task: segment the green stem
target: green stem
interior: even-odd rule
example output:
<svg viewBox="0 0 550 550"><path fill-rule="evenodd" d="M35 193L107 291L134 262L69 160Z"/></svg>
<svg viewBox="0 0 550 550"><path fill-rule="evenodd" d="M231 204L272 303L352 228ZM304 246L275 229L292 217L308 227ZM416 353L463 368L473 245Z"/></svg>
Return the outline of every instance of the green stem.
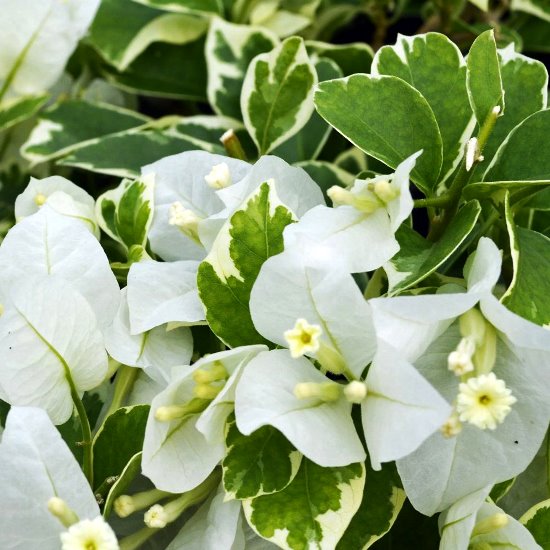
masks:
<svg viewBox="0 0 550 550"><path fill-rule="evenodd" d="M447 200L442 213L434 218L427 239L433 242L437 241L441 236L452 220L458 210L463 188L467 185L473 173L475 164L482 160L482 152L492 132L500 112L494 108L491 110L480 129L477 139L477 152L472 166L467 167L467 154L465 154L458 171L450 187L446 193L438 198Z"/></svg>
<svg viewBox="0 0 550 550"><path fill-rule="evenodd" d="M247 157L245 152L239 139L235 133L231 128L223 134L220 140L229 156L236 159L247 161Z"/></svg>
<svg viewBox="0 0 550 550"><path fill-rule="evenodd" d="M112 401L106 413L105 418L107 418L118 409L123 406L124 401L132 389L139 373L140 369L123 365L118 370L116 376L114 393Z"/></svg>
<svg viewBox="0 0 550 550"><path fill-rule="evenodd" d="M437 207L444 208L449 205L450 201L449 197L445 195L441 195L441 196L417 199L414 202L414 207L418 208L423 207Z"/></svg>
<svg viewBox="0 0 550 550"><path fill-rule="evenodd" d="M119 546L120 550L136 550L142 547L142 546L146 541L161 529L155 529L146 527L120 540Z"/></svg>
<svg viewBox="0 0 550 550"><path fill-rule="evenodd" d="M84 405L77 392L71 377L68 377L73 402L77 410L81 426L82 436L82 440L81 444L83 449L83 472L91 487L93 488L93 460L92 437L90 424Z"/></svg>

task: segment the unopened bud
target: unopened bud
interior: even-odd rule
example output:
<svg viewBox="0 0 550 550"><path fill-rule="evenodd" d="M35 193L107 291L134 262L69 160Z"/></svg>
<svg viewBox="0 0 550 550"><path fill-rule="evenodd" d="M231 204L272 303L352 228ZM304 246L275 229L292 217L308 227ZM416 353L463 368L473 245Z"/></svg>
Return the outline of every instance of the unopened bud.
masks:
<svg viewBox="0 0 550 550"><path fill-rule="evenodd" d="M509 523L509 518L505 513L501 512L485 518L476 523L471 535L472 538L476 536L482 535L486 535L504 527Z"/></svg>
<svg viewBox="0 0 550 550"><path fill-rule="evenodd" d="M366 398L367 394L367 386L364 382L356 381L352 381L343 388L344 395L349 402L354 403L360 403Z"/></svg>
<svg viewBox="0 0 550 550"><path fill-rule="evenodd" d="M78 523L79 519L75 512L70 508L64 500L58 497L53 497L48 500L47 506L50 513L54 516L61 522L63 526L68 527L76 523Z"/></svg>

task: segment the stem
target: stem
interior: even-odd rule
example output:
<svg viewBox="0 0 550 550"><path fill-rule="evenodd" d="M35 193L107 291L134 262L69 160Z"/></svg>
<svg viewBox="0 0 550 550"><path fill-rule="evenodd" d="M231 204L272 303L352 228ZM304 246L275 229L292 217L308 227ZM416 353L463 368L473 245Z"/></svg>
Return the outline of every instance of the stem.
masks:
<svg viewBox="0 0 550 550"><path fill-rule="evenodd" d="M241 144L239 139L235 133L234 130L230 129L223 134L220 140L229 156L236 159L247 161L246 154Z"/></svg>
<svg viewBox="0 0 550 550"><path fill-rule="evenodd" d="M118 409L122 406L127 396L132 389L139 373L139 369L123 365L118 370L116 376L114 393L112 401L104 417L107 418Z"/></svg>
<svg viewBox="0 0 550 550"><path fill-rule="evenodd" d="M455 215L458 209L463 189L470 179L473 173L473 166L467 167L467 155L464 155L459 169L449 189L440 199L446 199L447 203L443 208L442 214L434 218L427 239L433 242L437 241L441 236ZM474 165L483 159L482 152L495 125L497 119L500 114L500 108L496 105L489 113L478 134L477 141L477 151L474 161Z"/></svg>
<svg viewBox="0 0 550 550"><path fill-rule="evenodd" d="M144 543L151 537L159 531L159 529L145 527L140 530L124 538L120 541L119 546L120 550L136 550L142 547L143 543Z"/></svg>
<svg viewBox="0 0 550 550"><path fill-rule="evenodd" d="M92 437L90 425L84 405L77 392L71 377L68 378L71 391L71 396L74 404L77 410L81 426L82 436L83 460L83 472L91 487L93 488L93 460Z"/></svg>
<svg viewBox="0 0 550 550"><path fill-rule="evenodd" d="M418 208L421 207L439 207L444 208L449 205L450 199L446 195L441 195L441 196L418 199L414 200L414 207Z"/></svg>

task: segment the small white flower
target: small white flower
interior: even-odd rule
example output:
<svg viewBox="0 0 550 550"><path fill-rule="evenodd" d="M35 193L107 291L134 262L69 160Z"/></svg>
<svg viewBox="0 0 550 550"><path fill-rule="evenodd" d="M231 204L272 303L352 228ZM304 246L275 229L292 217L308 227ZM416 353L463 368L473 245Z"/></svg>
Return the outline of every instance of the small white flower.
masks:
<svg viewBox="0 0 550 550"><path fill-rule="evenodd" d="M318 325L311 325L304 319L299 318L296 322L293 328L284 332L284 337L288 344L291 355L294 359L300 357L309 352L314 353L318 351L320 346L320 337L322 333L322 328Z"/></svg>
<svg viewBox="0 0 550 550"><path fill-rule="evenodd" d="M498 423L502 423L510 411L513 404L517 401L515 397L511 395L511 390L506 387L504 381L496 378L495 374L491 373L470 379L465 383L460 384L456 407L460 421L466 421L482 429L495 429Z"/></svg>
<svg viewBox="0 0 550 550"><path fill-rule="evenodd" d="M219 163L221 164L214 165L211 170L210 173L205 176L205 180L209 187L216 189L222 189L227 187L231 185L232 181L231 176L228 165L225 163Z"/></svg>
<svg viewBox="0 0 550 550"><path fill-rule="evenodd" d="M184 230L196 230L200 218L191 210L185 208L178 200L177 202L172 203L169 209L169 224L176 226Z"/></svg>
<svg viewBox="0 0 550 550"><path fill-rule="evenodd" d="M110 526L100 516L92 520L83 520L71 526L68 531L61 534L62 550L119 550L119 545L115 535Z"/></svg>
<svg viewBox="0 0 550 550"><path fill-rule="evenodd" d="M449 354L447 362L448 362L448 369L453 372L457 376L461 376L474 370L472 359L476 349L475 347L475 343L472 338L465 337L467 338L462 338L455 350Z"/></svg>
<svg viewBox="0 0 550 550"><path fill-rule="evenodd" d="M147 526L151 528L164 528L169 521L167 514L164 507L160 504L156 504L150 507L144 515L144 521Z"/></svg>

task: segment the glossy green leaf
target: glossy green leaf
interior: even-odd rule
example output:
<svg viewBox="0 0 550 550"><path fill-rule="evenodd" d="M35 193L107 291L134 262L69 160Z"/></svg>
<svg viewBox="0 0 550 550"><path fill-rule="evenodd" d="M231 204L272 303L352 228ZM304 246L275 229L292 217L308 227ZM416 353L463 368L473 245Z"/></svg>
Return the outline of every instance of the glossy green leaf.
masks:
<svg viewBox="0 0 550 550"><path fill-rule="evenodd" d="M222 0L133 0L135 1L148 6L168 11L185 13L190 12L201 12L219 14L223 14L223 4Z"/></svg>
<svg viewBox="0 0 550 550"><path fill-rule="evenodd" d="M226 223L218 235L210 253L199 267L197 282L200 297L206 309L206 318L213 332L230 347L267 342L256 330L252 322L249 309L250 292L262 265L268 258L283 251L283 229L293 221L293 215L280 201L276 193L275 185L273 181L261 184ZM231 316L227 317L227 311L232 311Z"/></svg>
<svg viewBox="0 0 550 550"><path fill-rule="evenodd" d="M550 180L550 143L547 138L550 131L550 110L547 109L534 113L513 129L499 148L483 178L487 181L517 181Z"/></svg>
<svg viewBox="0 0 550 550"><path fill-rule="evenodd" d="M206 62L208 67L208 99L215 112L238 120L242 120L240 100L243 80L248 66L255 56L272 50L278 43L277 37L268 31L259 27L232 24L219 18L214 18L210 26L205 47Z"/></svg>
<svg viewBox="0 0 550 550"><path fill-rule="evenodd" d="M465 144L472 132L475 124L468 98L466 86L466 64L458 47L444 35L436 33L429 33L410 37L399 35L395 46L384 46L377 53L373 61L372 74L395 76L401 78L419 91L427 101L433 111L440 130L443 146L443 160L440 179L443 180L454 171L463 154Z"/></svg>
<svg viewBox="0 0 550 550"><path fill-rule="evenodd" d="M489 495L492 501L496 503L505 496L511 489L515 482L516 478L515 477L508 480L503 481L494 485Z"/></svg>
<svg viewBox="0 0 550 550"><path fill-rule="evenodd" d="M318 157L326 142L332 129L323 119L318 113L314 111L305 126L298 132L276 148L273 152L273 154L282 158L290 163L294 163L304 161L314 160ZM319 82L341 77L342 73L337 64L329 59L319 59L315 64L315 68Z"/></svg>
<svg viewBox="0 0 550 550"><path fill-rule="evenodd" d="M36 96L20 98L14 101L4 103L0 109L0 132L5 130L29 118L37 112L45 103L49 96L46 94Z"/></svg>
<svg viewBox="0 0 550 550"><path fill-rule="evenodd" d="M334 44L313 40L309 40L305 42L307 51L311 55L316 54L317 56L330 59L336 63L342 71L343 76L347 76L358 73L368 73L370 70L374 54L371 47L367 44L361 42L345 44Z"/></svg>
<svg viewBox="0 0 550 550"><path fill-rule="evenodd" d="M138 127L146 123L150 119L136 112L105 104L96 104L78 100L67 100L56 104L42 113L39 117L38 123L25 143L22 148L22 155L34 165L64 155L94 139Z"/></svg>
<svg viewBox="0 0 550 550"><path fill-rule="evenodd" d="M528 529L535 539L537 543L541 546L543 550L550 550L550 499L539 503L526 512L520 519L520 522Z"/></svg>
<svg viewBox="0 0 550 550"><path fill-rule="evenodd" d="M360 505L365 481L365 466L359 463L337 468L323 468L304 458L295 478L284 490L274 494L243 501L243 509L249 524L259 535L284 549L303 550L307 548L333 549L342 536Z"/></svg>
<svg viewBox="0 0 550 550"><path fill-rule="evenodd" d="M546 21L550 21L550 5L547 0L511 0L511 9L513 10L522 11L533 15Z"/></svg>
<svg viewBox="0 0 550 550"><path fill-rule="evenodd" d="M375 471L367 464L366 483L365 488L360 506L343 536L338 543L335 550L346 550L351 549L364 550L368 548L389 531L397 517L406 499L406 495L400 487L399 478L393 463L387 463L380 471Z"/></svg>
<svg viewBox="0 0 550 550"><path fill-rule="evenodd" d="M198 149L196 144L182 137L165 132L157 131L151 131L142 133L125 132L92 140L87 145L75 150L61 161L62 165L77 167L85 170L122 177L134 178L139 176L141 167L156 161L164 157L185 151Z"/></svg>
<svg viewBox="0 0 550 550"><path fill-rule="evenodd" d="M313 111L313 88L317 81L316 71L309 59L302 38L293 37L286 40L278 47L269 53L256 56L249 66L244 80L241 95L241 109L245 125L256 144L260 154L266 154L295 134L307 123Z"/></svg>
<svg viewBox="0 0 550 550"><path fill-rule="evenodd" d="M149 228L151 224L153 215L154 178L147 176L134 181L124 179L118 187L103 194L96 201L96 217L101 228L112 238L120 242L129 250L134 244L145 248Z"/></svg>
<svg viewBox="0 0 550 550"><path fill-rule="evenodd" d="M488 30L477 37L470 49L467 59L467 88L471 106L479 125L483 124L494 107L499 106L502 112L504 108L504 94L494 34L494 30Z"/></svg>
<svg viewBox="0 0 550 550"><path fill-rule="evenodd" d="M534 180L532 181L492 181L471 183L466 186L463 191L463 196L467 199L480 199L489 198L492 196L500 196L504 190L514 191L527 189L531 187L534 195L533 199L534 203L529 202L529 207L537 208L536 203L536 197L540 194L538 192L550 186L550 180ZM550 202L548 206L550 207Z"/></svg>
<svg viewBox="0 0 550 550"><path fill-rule="evenodd" d="M439 129L433 112L426 100L417 90L399 78L391 76L376 77L360 74L346 78L320 83L315 96L316 108L323 118L359 148L394 169L405 159L419 150L423 151L411 174L413 180L425 193L430 193L436 186L442 162L442 141Z"/></svg>
<svg viewBox="0 0 550 550"><path fill-rule="evenodd" d="M227 453L222 463L223 471L223 483L228 496L239 499L253 498L261 495L279 492L285 488L294 478L299 468L302 456L279 431L270 426L265 426L255 431L249 436L245 436L240 433L233 418L228 424L226 437Z"/></svg>
<svg viewBox="0 0 550 550"><path fill-rule="evenodd" d="M126 493L132 482L141 471L141 461L142 453L141 451L132 456L110 489L104 505L103 513L103 517L108 518L111 513L114 502L118 497Z"/></svg>
<svg viewBox="0 0 550 550"><path fill-rule="evenodd" d="M135 405L137 406L120 408L107 418L94 438L93 444L94 462L94 484L97 489L106 479L115 476L120 476L130 460L142 448L146 422L149 412L149 405Z"/></svg>
<svg viewBox="0 0 550 550"><path fill-rule="evenodd" d="M440 240L434 243L430 243L410 228L404 224L400 228L396 234L401 249L384 267L388 277L389 285L389 294L394 295L417 284L432 273L448 259L449 259L465 240L474 228L481 211L479 203L475 200L468 203L461 208L450 224Z"/></svg>

